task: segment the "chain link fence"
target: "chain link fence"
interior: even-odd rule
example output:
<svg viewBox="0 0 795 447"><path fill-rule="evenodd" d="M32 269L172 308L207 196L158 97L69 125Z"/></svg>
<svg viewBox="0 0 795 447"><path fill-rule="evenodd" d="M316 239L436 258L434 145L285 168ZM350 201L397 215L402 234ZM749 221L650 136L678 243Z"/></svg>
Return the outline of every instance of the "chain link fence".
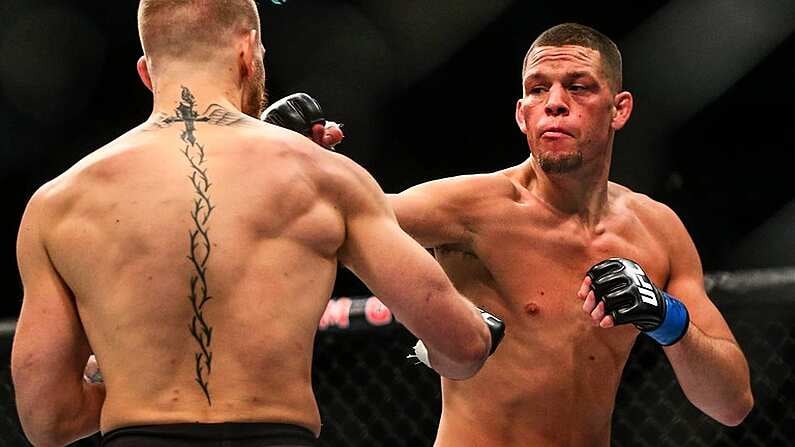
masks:
<svg viewBox="0 0 795 447"><path fill-rule="evenodd" d="M704 415L686 400L661 349L644 337L640 337L627 363L617 397L613 423L613 447L644 446L657 447L746 446L784 447L795 445L795 288L795 269L782 276L780 271L766 282L758 278L772 272L752 272L745 277L732 274L711 275L707 281L710 293L732 328L749 361L756 407L741 425L731 428L723 426ZM331 304L316 340L313 380L322 418L321 446L394 446L419 447L432 445L440 412L440 379L429 369L404 358L416 340L405 329L395 324L374 303L355 299L348 302ZM0 446L26 446L14 409L8 368L0 370ZM8 360L11 333L6 333L0 344L0 354ZM74 444L82 447L96 445L96 437Z"/></svg>

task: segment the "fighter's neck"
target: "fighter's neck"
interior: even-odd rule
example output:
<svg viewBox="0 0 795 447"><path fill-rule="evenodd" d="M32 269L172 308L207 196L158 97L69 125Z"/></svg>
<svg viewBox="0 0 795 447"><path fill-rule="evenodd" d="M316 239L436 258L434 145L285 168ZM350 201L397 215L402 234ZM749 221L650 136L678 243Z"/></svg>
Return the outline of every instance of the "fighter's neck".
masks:
<svg viewBox="0 0 795 447"><path fill-rule="evenodd" d="M212 104L216 104L230 111L240 111L242 102L242 96L240 90L233 85L222 82L215 83L210 80L199 78L185 78L179 79L173 79L158 81L153 85L154 93L153 116L164 114L168 115L173 114L176 108L185 101L187 92L192 97L196 108L199 114Z"/></svg>
<svg viewBox="0 0 795 447"><path fill-rule="evenodd" d="M528 188L535 197L560 214L565 215L577 216L585 221L596 223L606 213L608 205L608 187L609 161L596 168L589 166L582 166L574 171L566 173L550 174L543 171L535 159L530 157L525 164L532 181L528 183Z"/></svg>

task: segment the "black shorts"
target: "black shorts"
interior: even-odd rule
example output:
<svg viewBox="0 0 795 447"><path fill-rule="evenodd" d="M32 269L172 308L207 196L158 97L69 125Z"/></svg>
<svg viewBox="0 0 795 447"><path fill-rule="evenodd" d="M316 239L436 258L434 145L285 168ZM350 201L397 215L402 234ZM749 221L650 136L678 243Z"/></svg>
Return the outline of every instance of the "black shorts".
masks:
<svg viewBox="0 0 795 447"><path fill-rule="evenodd" d="M211 424L193 423L170 424L124 427L109 432L102 436L101 446L116 447L158 447L162 446L177 447L266 447L300 447L316 445L316 438L310 430L295 425L271 423L215 423Z"/></svg>

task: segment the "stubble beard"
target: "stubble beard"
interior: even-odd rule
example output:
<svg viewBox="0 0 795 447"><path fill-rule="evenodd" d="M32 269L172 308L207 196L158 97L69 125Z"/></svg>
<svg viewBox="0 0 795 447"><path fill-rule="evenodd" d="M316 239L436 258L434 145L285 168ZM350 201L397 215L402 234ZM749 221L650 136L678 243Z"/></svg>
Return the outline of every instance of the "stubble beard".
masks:
<svg viewBox="0 0 795 447"><path fill-rule="evenodd" d="M254 118L259 119L261 114L265 109L268 103L267 94L265 87L265 75L264 64L259 61L255 72L248 82L243 94L243 102L241 108L243 113Z"/></svg>
<svg viewBox="0 0 795 447"><path fill-rule="evenodd" d="M548 174L558 174L571 172L577 169L582 165L583 157L582 152L578 151L573 152L553 153L541 153L534 157L542 171Z"/></svg>

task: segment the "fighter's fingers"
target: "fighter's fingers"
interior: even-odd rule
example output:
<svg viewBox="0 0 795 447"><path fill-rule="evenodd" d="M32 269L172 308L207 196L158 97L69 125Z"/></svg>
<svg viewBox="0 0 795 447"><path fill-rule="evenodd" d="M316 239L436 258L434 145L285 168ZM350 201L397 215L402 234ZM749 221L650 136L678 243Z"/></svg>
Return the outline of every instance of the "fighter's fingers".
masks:
<svg viewBox="0 0 795 447"><path fill-rule="evenodd" d="M603 328L611 328L615 326L613 317L611 315L607 315L599 322L599 326Z"/></svg>
<svg viewBox="0 0 795 447"><path fill-rule="evenodd" d="M344 137L344 134L340 126L336 123L327 120L324 130L325 132L323 136L323 143L325 146L332 147L341 142Z"/></svg>
<svg viewBox="0 0 795 447"><path fill-rule="evenodd" d="M311 137L312 141L319 145L324 145L323 140L325 132L324 124L318 123L312 126L311 131Z"/></svg>
<svg viewBox="0 0 795 447"><path fill-rule="evenodd" d="M591 313L591 317L595 325L601 322L605 315L604 306L604 302L600 301L595 307Z"/></svg>
<svg viewBox="0 0 795 447"><path fill-rule="evenodd" d="M581 299L586 299L588 292L590 291L591 281L590 277L586 276L585 277L577 293L578 297Z"/></svg>
<svg viewBox="0 0 795 447"><path fill-rule="evenodd" d="M585 299L582 306L583 311L588 314L592 313L597 304L596 300L595 295L593 291L589 291L586 295Z"/></svg>
<svg viewBox="0 0 795 447"><path fill-rule="evenodd" d="M85 380L91 383L99 383L103 381L102 375L95 357L92 353L87 362L85 367L84 374Z"/></svg>

